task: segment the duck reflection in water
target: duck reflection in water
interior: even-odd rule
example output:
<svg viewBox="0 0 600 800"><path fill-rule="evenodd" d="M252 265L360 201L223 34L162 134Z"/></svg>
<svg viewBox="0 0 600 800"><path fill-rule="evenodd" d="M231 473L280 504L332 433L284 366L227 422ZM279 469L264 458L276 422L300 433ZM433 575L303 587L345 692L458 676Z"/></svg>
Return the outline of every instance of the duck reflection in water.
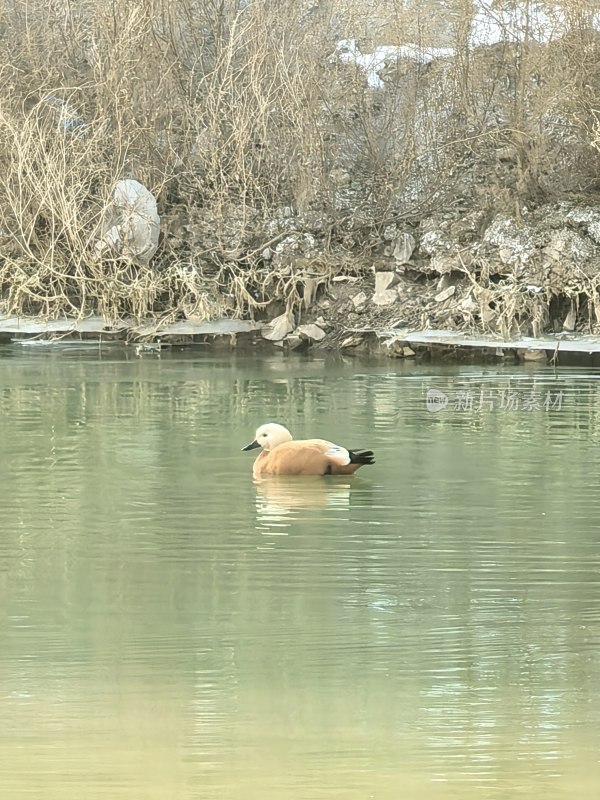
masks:
<svg viewBox="0 0 600 800"><path fill-rule="evenodd" d="M254 480L257 498L257 508L261 511L267 513L281 512L288 513L294 509L323 509L332 507L345 508L349 506L351 483L346 479L331 479L325 480L312 476L297 476L292 479L287 476L265 476Z"/></svg>

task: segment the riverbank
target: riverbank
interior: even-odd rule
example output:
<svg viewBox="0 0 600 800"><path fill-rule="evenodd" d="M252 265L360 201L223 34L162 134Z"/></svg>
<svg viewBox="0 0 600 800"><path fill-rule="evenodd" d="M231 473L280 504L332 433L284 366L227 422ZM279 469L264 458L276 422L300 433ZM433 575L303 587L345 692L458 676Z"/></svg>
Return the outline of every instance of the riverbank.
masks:
<svg viewBox="0 0 600 800"><path fill-rule="evenodd" d="M349 356L366 357L370 356L420 360L534 362L567 365L584 365L600 366L600 336L573 334L558 334L539 337L519 336L506 341L496 336L439 329L412 330L396 328L332 330L319 342L297 334L292 346L284 340L274 341L266 338L273 327L253 320L227 319L196 323L185 321L160 323L149 321L140 324L130 319L111 324L98 316L80 320L65 318L61 320L42 321L30 318L0 318L0 344L38 345L42 346L81 344L104 346L122 343L131 345L138 357L159 355L166 348L200 346L204 348L238 350L245 352L281 352L285 355L335 351ZM307 324L298 327L308 329L314 326Z"/></svg>
<svg viewBox="0 0 600 800"><path fill-rule="evenodd" d="M357 38L354 22L334 14L286 16L254 4L223 19L198 17L190 30L212 32L205 41L179 39L190 23L185 4L171 3L164 17L174 26L169 37L154 28L160 15L148 19L141 47L138 22L125 15L117 30L86 11L79 23L90 34L66 48L57 40L31 50L37 59L52 51L52 63L33 66L20 47L20 19L15 18L0 46L13 70L10 88L0 110L0 154L6 167L0 176L0 311L7 316L6 336L20 336L39 324L39 335L116 337L145 344L161 339L210 342L220 334L239 345L243 339L292 352L314 347L348 353L382 349L403 358L444 344L405 339L425 330L464 335L451 352L470 350L463 337L489 337L511 353L521 338L600 336L600 46L595 16L565 16L549 27L545 15L509 15L499 29L495 14L483 8L448 17L446 42L431 30L416 44L406 42L404 26ZM144 56L145 66L132 71L128 48L112 41L117 32ZM46 10L29 22L44 38L63 24L49 24ZM472 34L482 29L481 13L496 32L489 40ZM80 40L97 43L73 62ZM156 52L156 42L170 41L176 50Z"/></svg>

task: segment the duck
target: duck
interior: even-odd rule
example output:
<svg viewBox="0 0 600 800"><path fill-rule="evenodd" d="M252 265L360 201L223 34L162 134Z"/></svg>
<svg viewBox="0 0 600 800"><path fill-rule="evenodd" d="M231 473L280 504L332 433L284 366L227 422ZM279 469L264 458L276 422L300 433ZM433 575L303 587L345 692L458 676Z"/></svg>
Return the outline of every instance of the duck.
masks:
<svg viewBox="0 0 600 800"><path fill-rule="evenodd" d="M317 439L294 440L288 429L278 423L265 423L257 429L254 440L244 447L241 451L248 451L258 448L263 449L254 462L253 473L255 478L265 475L353 475L362 465L371 465L375 463L373 451L361 449L347 449L325 440Z"/></svg>

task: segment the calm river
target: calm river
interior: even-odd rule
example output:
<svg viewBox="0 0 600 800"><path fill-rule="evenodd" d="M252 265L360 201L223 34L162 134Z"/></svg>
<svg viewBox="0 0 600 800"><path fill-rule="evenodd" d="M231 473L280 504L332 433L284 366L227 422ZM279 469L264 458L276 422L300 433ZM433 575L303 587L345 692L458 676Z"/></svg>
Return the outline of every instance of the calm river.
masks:
<svg viewBox="0 0 600 800"><path fill-rule="evenodd" d="M600 783L600 372L532 367L444 367L346 360L223 357L175 352L135 359L129 351L6 346L0 352L0 797L9 800L326 800L467 800L596 797ZM298 438L319 435L346 446L375 449L377 462L352 478L298 479L252 484L253 453L240 451L264 421L284 422Z"/></svg>

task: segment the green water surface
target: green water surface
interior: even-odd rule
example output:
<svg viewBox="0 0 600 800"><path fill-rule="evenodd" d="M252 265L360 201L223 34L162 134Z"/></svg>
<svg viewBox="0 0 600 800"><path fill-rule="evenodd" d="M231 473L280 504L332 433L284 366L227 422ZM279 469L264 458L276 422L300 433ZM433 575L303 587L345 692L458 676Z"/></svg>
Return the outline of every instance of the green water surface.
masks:
<svg viewBox="0 0 600 800"><path fill-rule="evenodd" d="M401 362L268 358L171 352L136 359L129 350L58 350L13 346L0 350L0 798L56 800L243 800L546 798L596 797L600 788L600 373L579 370L413 366ZM378 463L348 477L252 482L252 453L240 451L263 421L284 422L297 437L322 436L344 446L372 448ZM435 412L426 399L433 388L447 397L447 406Z"/></svg>

